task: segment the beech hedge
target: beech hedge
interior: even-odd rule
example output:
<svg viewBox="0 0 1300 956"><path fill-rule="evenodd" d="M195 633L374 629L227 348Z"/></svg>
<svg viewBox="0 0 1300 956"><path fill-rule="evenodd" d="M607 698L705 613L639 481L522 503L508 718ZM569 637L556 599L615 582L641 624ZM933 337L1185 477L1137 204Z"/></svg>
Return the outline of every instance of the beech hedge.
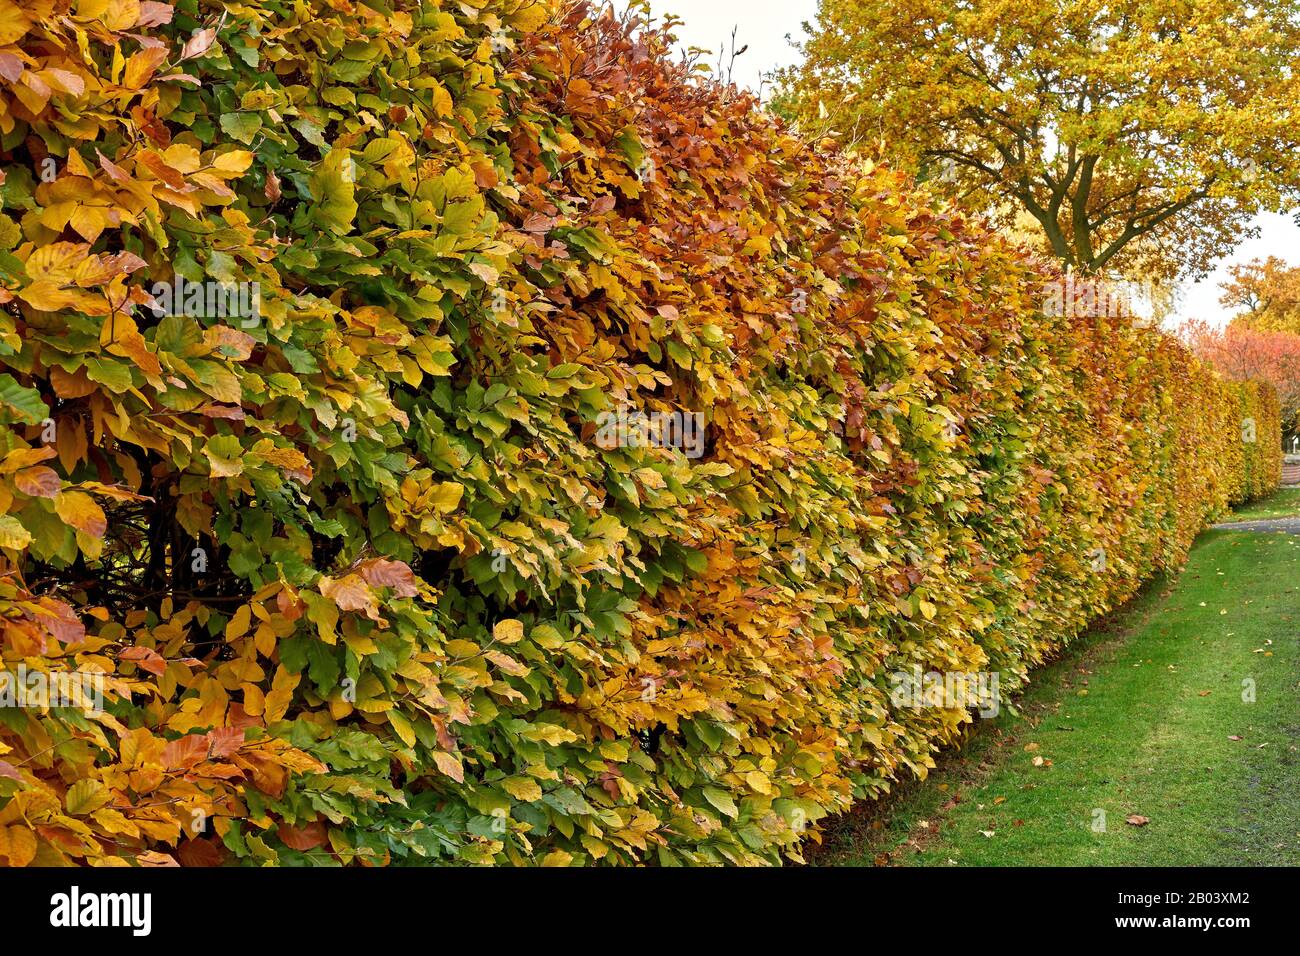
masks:
<svg viewBox="0 0 1300 956"><path fill-rule="evenodd" d="M797 858L820 821L926 770L973 716L966 703L899 704L898 674L998 675L996 704L1015 692L1033 668L1156 573L1177 569L1205 522L1279 481L1278 402L1264 386L1226 384L1171 338L1126 317L1044 308L1059 273L900 175L802 140L742 94L700 80L670 56L668 36L553 0L175 0L0 0L0 647L11 704L0 708L0 859L10 864L770 864Z"/></svg>

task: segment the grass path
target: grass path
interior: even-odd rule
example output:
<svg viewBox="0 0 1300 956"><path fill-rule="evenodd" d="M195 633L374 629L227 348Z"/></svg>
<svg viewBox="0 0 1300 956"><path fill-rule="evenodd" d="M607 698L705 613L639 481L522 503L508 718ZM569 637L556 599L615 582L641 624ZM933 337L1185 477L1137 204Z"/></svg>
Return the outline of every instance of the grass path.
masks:
<svg viewBox="0 0 1300 956"><path fill-rule="evenodd" d="M1245 521L1300 516L1300 488L1280 488L1271 495L1256 502L1238 509L1227 521Z"/></svg>
<svg viewBox="0 0 1300 956"><path fill-rule="evenodd" d="M1186 568L1176 581L1157 581L1115 619L1075 641L1059 661L1039 671L1018 707L976 727L962 751L944 758L926 781L906 785L894 798L849 817L827 836L827 844L812 862L822 865L1300 865L1300 536L1211 530L1199 539Z"/></svg>

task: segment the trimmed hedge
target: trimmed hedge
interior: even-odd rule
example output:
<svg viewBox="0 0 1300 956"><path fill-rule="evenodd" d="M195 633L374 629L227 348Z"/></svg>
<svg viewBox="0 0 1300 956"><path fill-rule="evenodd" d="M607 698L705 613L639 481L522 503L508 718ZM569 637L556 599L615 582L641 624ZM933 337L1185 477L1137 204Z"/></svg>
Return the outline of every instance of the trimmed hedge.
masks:
<svg viewBox="0 0 1300 956"><path fill-rule="evenodd" d="M667 56L668 38L547 1L205 2L89 4L78 21L40 0L0 19L0 146L4 147L0 335L0 545L4 667L107 674L106 709L0 708L0 856L12 863L772 863L792 856L816 821L926 769L971 717L963 707L905 709L890 703L893 675L912 670L999 673L1002 697L1091 620L1124 601L1152 574L1177 568L1207 520L1278 482L1277 402L1261 388L1225 384L1169 337L1116 318L1043 314L1050 269L885 168L863 168L776 125L748 97L697 83ZM258 284L258 314L223 317L153 308L175 280Z"/></svg>

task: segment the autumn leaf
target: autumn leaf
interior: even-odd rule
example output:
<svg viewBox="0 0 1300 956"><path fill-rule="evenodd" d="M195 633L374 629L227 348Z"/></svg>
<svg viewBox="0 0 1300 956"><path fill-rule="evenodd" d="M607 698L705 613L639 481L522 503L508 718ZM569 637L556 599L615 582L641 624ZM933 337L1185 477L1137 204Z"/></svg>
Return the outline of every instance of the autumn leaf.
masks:
<svg viewBox="0 0 1300 956"><path fill-rule="evenodd" d="M493 628L493 641L504 644L514 644L522 640L524 633L522 622L512 619L507 619L497 622Z"/></svg>
<svg viewBox="0 0 1300 956"><path fill-rule="evenodd" d="M383 559L373 559L358 566L357 571L365 582L373 587L390 587L398 597L414 597L418 592L414 576L409 566L402 562Z"/></svg>
<svg viewBox="0 0 1300 956"><path fill-rule="evenodd" d="M320 593L333 601L341 611L361 611L372 617L377 617L377 607L374 594L360 575L349 574L338 580L322 576L319 586Z"/></svg>
<svg viewBox="0 0 1300 956"><path fill-rule="evenodd" d="M181 51L180 60L192 59L203 56L213 45L216 39L216 31L212 27L194 31L192 36L186 41Z"/></svg>
<svg viewBox="0 0 1300 956"><path fill-rule="evenodd" d="M460 760L455 755L439 751L432 751L430 755L439 771L459 783L464 782L464 770Z"/></svg>
<svg viewBox="0 0 1300 956"><path fill-rule="evenodd" d="M182 867L217 867L222 865L224 860L224 854L213 841L202 839L193 839L182 842L177 848L176 855Z"/></svg>
<svg viewBox="0 0 1300 956"><path fill-rule="evenodd" d="M39 846L35 832L23 825L0 826L0 856L5 858L10 867L25 867L31 864L36 856Z"/></svg>
<svg viewBox="0 0 1300 956"><path fill-rule="evenodd" d="M31 22L19 6L10 0L0 0L0 45L8 45L20 40L31 26Z"/></svg>
<svg viewBox="0 0 1300 956"><path fill-rule="evenodd" d="M55 500L55 511L66 524L94 538L102 538L107 528L107 521L102 508L87 494L77 491L65 491L58 494Z"/></svg>
<svg viewBox="0 0 1300 956"><path fill-rule="evenodd" d="M67 812L73 816L83 816L108 804L112 798L111 792L101 781L92 779L77 780L68 790L65 801Z"/></svg>
<svg viewBox="0 0 1300 956"><path fill-rule="evenodd" d="M307 824L299 826L291 826L282 822L277 828L277 834L286 845L296 850L303 851L309 851L325 845L327 841L326 827L319 821L313 821Z"/></svg>
<svg viewBox="0 0 1300 956"><path fill-rule="evenodd" d="M32 535L18 519L11 515L0 515L0 548L13 549L24 549L32 542Z"/></svg>
<svg viewBox="0 0 1300 956"><path fill-rule="evenodd" d="M54 498L58 496L61 490L62 483L57 473L46 467L38 466L21 470L14 477L15 487L24 494L35 497Z"/></svg>

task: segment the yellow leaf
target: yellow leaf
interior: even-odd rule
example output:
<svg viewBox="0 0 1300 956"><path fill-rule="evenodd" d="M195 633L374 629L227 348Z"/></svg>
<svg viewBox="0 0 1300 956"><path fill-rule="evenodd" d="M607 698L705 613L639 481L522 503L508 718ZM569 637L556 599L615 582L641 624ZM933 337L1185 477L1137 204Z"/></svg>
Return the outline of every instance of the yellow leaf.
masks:
<svg viewBox="0 0 1300 956"><path fill-rule="evenodd" d="M223 174L227 178L242 174L251 166L254 157L251 152L244 150L233 150L216 157L211 164L213 169Z"/></svg>
<svg viewBox="0 0 1300 956"><path fill-rule="evenodd" d="M79 299L77 292L62 289L56 281L45 279L39 279L18 293L19 297L38 310L48 312L57 312L73 306Z"/></svg>
<svg viewBox="0 0 1300 956"><path fill-rule="evenodd" d="M123 31L131 28L140 20L141 6L140 0L114 0L109 5L103 16L103 21L110 31Z"/></svg>
<svg viewBox="0 0 1300 956"><path fill-rule="evenodd" d="M450 753L439 751L433 751L432 756L439 770L459 783L464 783L464 771L459 759Z"/></svg>
<svg viewBox="0 0 1300 956"><path fill-rule="evenodd" d="M225 627L224 637L228 641L234 641L247 633L251 622L251 607L246 604L238 608Z"/></svg>
<svg viewBox="0 0 1300 956"><path fill-rule="evenodd" d="M456 509L460 502L464 491L463 486L455 482L443 482L433 487L430 502L439 513L448 513Z"/></svg>
<svg viewBox="0 0 1300 956"><path fill-rule="evenodd" d="M8 45L14 43L26 34L32 23L25 13L11 0L0 0L0 45Z"/></svg>
<svg viewBox="0 0 1300 956"><path fill-rule="evenodd" d="M69 526L94 538L102 538L106 530L106 517L101 507L87 494L77 491L67 491L60 494L55 500L55 512Z"/></svg>
<svg viewBox="0 0 1300 956"><path fill-rule="evenodd" d="M30 544L33 538L30 532L14 517L10 515L0 516L0 548L13 549L24 549Z"/></svg>
<svg viewBox="0 0 1300 956"><path fill-rule="evenodd" d="M9 866L18 867L24 867L31 863L37 852L37 840L33 831L21 826L0 827L0 855L7 858Z"/></svg>
<svg viewBox="0 0 1300 956"><path fill-rule="evenodd" d="M387 719L399 738L409 747L414 747L417 739L411 724L398 711L388 711Z"/></svg>
<svg viewBox="0 0 1300 956"><path fill-rule="evenodd" d="M493 639L497 642L508 645L516 643L522 639L524 632L522 623L514 619L507 619L498 622L493 629Z"/></svg>
<svg viewBox="0 0 1300 956"><path fill-rule="evenodd" d="M532 802L541 798L543 794L541 787L536 781L528 777L512 777L503 781L502 786L515 799L527 802Z"/></svg>
<svg viewBox="0 0 1300 956"><path fill-rule="evenodd" d="M112 800L112 794L102 782L96 779L84 778L74 783L69 789L66 795L66 803L67 811L70 815L77 816L87 814L104 806Z"/></svg>

